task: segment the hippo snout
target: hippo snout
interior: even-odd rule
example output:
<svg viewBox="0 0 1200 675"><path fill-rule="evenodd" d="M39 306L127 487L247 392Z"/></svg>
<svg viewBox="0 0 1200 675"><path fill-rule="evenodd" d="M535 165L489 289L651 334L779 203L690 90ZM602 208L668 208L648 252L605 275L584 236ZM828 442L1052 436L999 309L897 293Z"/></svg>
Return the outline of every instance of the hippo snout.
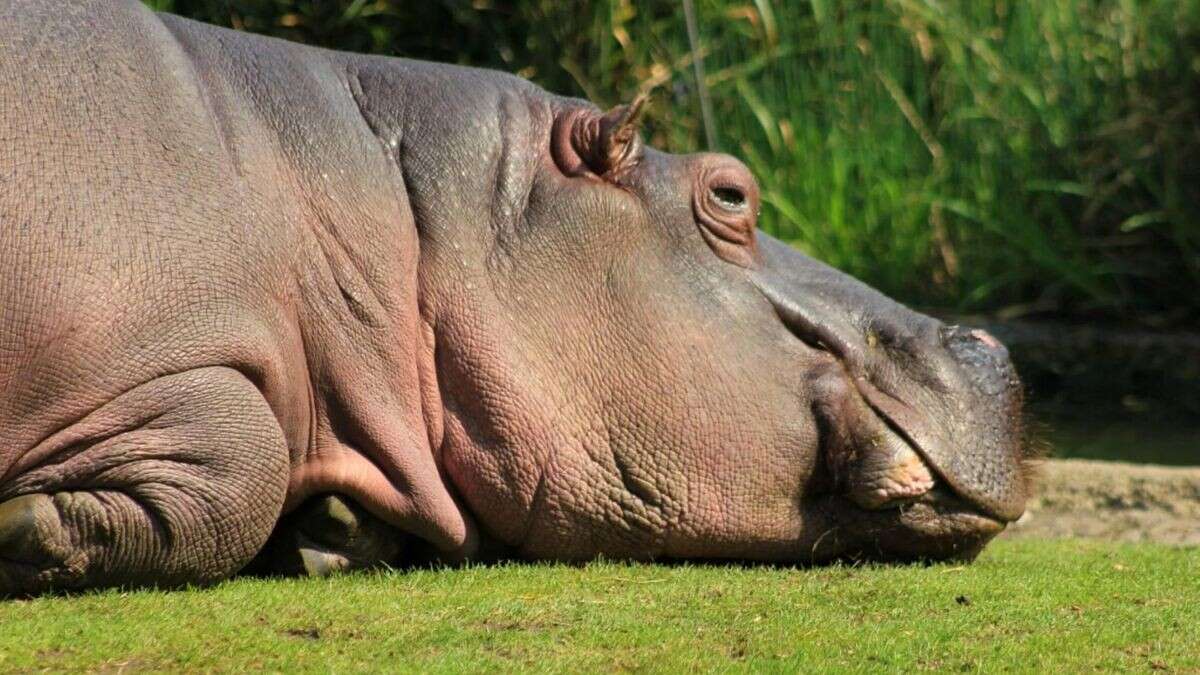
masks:
<svg viewBox="0 0 1200 675"><path fill-rule="evenodd" d="M935 533L938 514L970 514L951 530L973 523L993 534L1023 513L1027 487L1021 426L1022 388L1006 348L985 330L946 324L906 308L856 280L764 236L762 265L756 283L791 333L814 350L828 353L835 365L819 376L814 405L825 437L822 444L837 489L862 511L910 510L920 504L929 517L922 521Z"/></svg>

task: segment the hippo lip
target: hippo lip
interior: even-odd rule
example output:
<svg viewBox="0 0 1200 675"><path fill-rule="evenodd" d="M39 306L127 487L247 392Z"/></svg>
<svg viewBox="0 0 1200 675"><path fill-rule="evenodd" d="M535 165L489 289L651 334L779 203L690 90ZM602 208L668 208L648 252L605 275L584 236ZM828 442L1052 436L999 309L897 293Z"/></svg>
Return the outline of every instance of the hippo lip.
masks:
<svg viewBox="0 0 1200 675"><path fill-rule="evenodd" d="M978 554L986 543L1005 529L1007 523L981 512L944 484L940 482L935 488L897 508L855 513L852 526L858 528L859 536L848 541L842 555L852 560L867 559L887 561L942 560L970 561Z"/></svg>
<svg viewBox="0 0 1200 675"><path fill-rule="evenodd" d="M1024 512L1001 508L990 508L987 503L973 497L971 489L942 468L925 447L915 438L917 431L923 427L920 413L901 401L878 388L864 376L852 377L856 389L874 413L902 440L918 455L924 464L935 476L935 487L925 492L935 497L942 496L941 501L945 501L943 494L944 486L949 488L958 502L971 508L965 510L990 521L1004 523L1016 520Z"/></svg>
<svg viewBox="0 0 1200 675"><path fill-rule="evenodd" d="M959 526L966 527L981 535L994 536L1007 528L1007 521L993 517L966 501L940 480L933 488L892 508L875 512L882 516L890 515L894 518L910 521L914 520L933 521L954 520Z"/></svg>
<svg viewBox="0 0 1200 675"><path fill-rule="evenodd" d="M997 533L1006 527L1007 521L999 519L984 512L964 500L944 483L939 481L933 488L914 500L913 503L926 504L943 516L953 517L976 524L985 532Z"/></svg>
<svg viewBox="0 0 1200 675"><path fill-rule="evenodd" d="M927 460L918 452L908 440L891 428L889 424L872 411L881 430L873 436L868 446L858 451L859 465L847 488L848 496L862 508L870 510L881 510L898 507L920 500L934 490L941 482Z"/></svg>

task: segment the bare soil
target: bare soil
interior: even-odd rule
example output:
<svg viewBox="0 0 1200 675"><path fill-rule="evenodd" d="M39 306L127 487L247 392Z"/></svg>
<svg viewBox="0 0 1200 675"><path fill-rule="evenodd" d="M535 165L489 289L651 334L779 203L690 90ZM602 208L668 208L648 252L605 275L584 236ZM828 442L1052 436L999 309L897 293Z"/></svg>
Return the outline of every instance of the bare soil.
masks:
<svg viewBox="0 0 1200 675"><path fill-rule="evenodd" d="M1048 460L1041 465L1038 493L1029 503L1027 513L1001 536L1024 538L1054 538L1081 537L1130 542L1155 542L1185 546L1200 546L1200 467L1179 467L1086 460Z"/></svg>

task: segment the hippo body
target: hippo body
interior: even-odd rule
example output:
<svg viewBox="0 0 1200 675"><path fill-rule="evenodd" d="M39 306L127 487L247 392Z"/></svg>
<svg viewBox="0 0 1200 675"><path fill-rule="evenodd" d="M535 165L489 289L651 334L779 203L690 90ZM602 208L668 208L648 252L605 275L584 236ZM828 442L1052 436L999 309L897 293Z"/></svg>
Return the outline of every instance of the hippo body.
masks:
<svg viewBox="0 0 1200 675"><path fill-rule="evenodd" d="M808 562L844 555L969 557L1022 510L1026 489L1018 431L1019 391L1003 348L984 333L940 325L754 230L758 188L741 163L722 155L673 156L642 147L633 126L638 104L602 113L583 101L558 97L505 73L316 49L152 13L136 1L45 3L19 0L0 10L0 595L112 585L206 583L234 574L264 550L281 523L328 494L353 508L349 538L402 539L450 561L495 551L526 558L724 558ZM336 542L316 547L339 560Z"/></svg>

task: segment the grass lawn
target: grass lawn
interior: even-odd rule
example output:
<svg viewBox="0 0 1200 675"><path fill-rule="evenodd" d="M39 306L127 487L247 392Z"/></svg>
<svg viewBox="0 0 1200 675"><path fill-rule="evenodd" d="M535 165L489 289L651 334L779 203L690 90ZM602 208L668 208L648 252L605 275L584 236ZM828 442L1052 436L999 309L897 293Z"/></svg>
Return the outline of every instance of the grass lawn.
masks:
<svg viewBox="0 0 1200 675"><path fill-rule="evenodd" d="M1069 668L1200 670L1200 550L1085 542L1000 541L971 566L833 567L808 570L597 563L581 567L521 564L448 570L350 575L324 580L238 580L202 591L109 593L0 603L0 670L88 669L123 670L198 669L485 671L495 669L676 671L693 668L788 671L811 668L857 670L929 668L1040 671Z"/></svg>

